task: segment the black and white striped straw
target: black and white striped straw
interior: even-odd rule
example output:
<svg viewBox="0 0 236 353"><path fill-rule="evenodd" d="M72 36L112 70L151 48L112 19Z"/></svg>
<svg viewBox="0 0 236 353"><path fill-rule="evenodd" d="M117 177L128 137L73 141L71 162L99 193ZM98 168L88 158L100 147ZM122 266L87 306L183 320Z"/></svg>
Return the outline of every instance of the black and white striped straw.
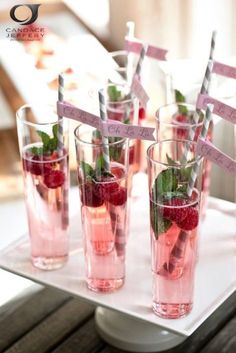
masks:
<svg viewBox="0 0 236 353"><path fill-rule="evenodd" d="M140 75L143 62L147 49L147 45L144 45L142 48L141 52L140 53L139 59L136 67L135 74L136 75L140 76L138 75Z"/></svg>
<svg viewBox="0 0 236 353"><path fill-rule="evenodd" d="M213 60L213 58L215 47L215 40L217 32L215 31L213 31L212 34L211 42L211 46L209 60Z"/></svg>
<svg viewBox="0 0 236 353"><path fill-rule="evenodd" d="M69 213L68 215L69 209L69 201L68 196L69 192L68 189L69 185L69 181L66 181L63 188L62 189L63 200L62 205L62 227L63 229L67 229L69 222ZM57 149L59 158L60 157L62 157L64 153L63 129L63 123L62 116L58 116L58 131L57 135L58 141ZM64 100L64 77L62 73L60 73L58 79L58 100L61 102L65 101ZM63 167L63 162L62 165Z"/></svg>
<svg viewBox="0 0 236 353"><path fill-rule="evenodd" d="M215 48L215 43L216 31L213 31L212 35L210 52L209 59L203 80L200 91L200 94L207 94L209 90L213 65L213 56ZM196 129L199 119L200 113L201 115L201 110L197 108L196 109L195 113L194 111L193 119L194 125L189 131L189 133L188 140L193 141L194 139ZM185 149L183 155L183 161L187 161L187 157L189 148L189 144L186 144Z"/></svg>
<svg viewBox="0 0 236 353"><path fill-rule="evenodd" d="M110 165L109 148L108 144L109 142L108 137L106 137L102 135L102 141L103 149L102 149L104 161L104 167L106 171L109 171L110 169ZM99 102L100 116L102 121L107 121L106 105L105 104L104 90L102 89L100 89L98 93L99 95Z"/></svg>
<svg viewBox="0 0 236 353"><path fill-rule="evenodd" d="M58 155L61 156L63 155L63 150L64 146L63 139L63 129L62 120L62 116L58 116L59 123L58 124L58 131L57 135L58 139L58 146L57 144ZM59 102L63 102L64 100L64 77L62 73L60 73L58 79L59 84L58 87L58 98Z"/></svg>
<svg viewBox="0 0 236 353"><path fill-rule="evenodd" d="M134 57L134 53L130 52L128 52L127 57L127 63L126 70L127 81L131 86L133 75ZM131 40L134 38L135 24L133 21L128 21L126 24L127 29L126 38L127 40Z"/></svg>
<svg viewBox="0 0 236 353"><path fill-rule="evenodd" d="M207 106L206 113L204 118L203 125L200 136L200 138L205 139L207 135L211 119L212 119L212 114L214 106L213 104L207 104ZM190 176L189 182L187 188L187 194L189 197L193 194L192 193L196 179L197 177L200 164L200 160L197 160L192 169Z"/></svg>

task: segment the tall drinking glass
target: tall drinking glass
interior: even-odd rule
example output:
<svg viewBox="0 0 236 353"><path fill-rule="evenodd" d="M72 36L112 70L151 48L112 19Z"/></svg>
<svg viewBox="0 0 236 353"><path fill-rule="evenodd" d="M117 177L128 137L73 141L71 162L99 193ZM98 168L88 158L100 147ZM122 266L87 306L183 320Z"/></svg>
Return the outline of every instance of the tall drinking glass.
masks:
<svg viewBox="0 0 236 353"><path fill-rule="evenodd" d="M108 144L102 144L102 141L94 138L98 132L94 129L85 125L80 125L75 131L75 137L76 151L78 166L78 177L81 205L81 211L85 258L87 283L89 289L99 292L108 292L113 291L119 288L124 284L125 276L125 253L127 233L127 205L128 193L127 189L128 171L128 140L119 138L109 138ZM109 150L109 170L105 169L104 156L104 149Z"/></svg>
<svg viewBox="0 0 236 353"><path fill-rule="evenodd" d="M156 118L157 140L160 141L167 139L177 139L182 140L189 139L191 129L195 129L194 141L197 141L202 129L203 125L204 111L201 112L198 123L194 123L193 116L196 109L194 105L183 103L174 103L163 106L158 109L156 114ZM211 164L209 161L205 160L203 164L202 190L201 213L203 215L205 215L207 204L207 198L209 194L210 180L210 176ZM213 129L213 125L211 121L207 136L208 141L212 141Z"/></svg>
<svg viewBox="0 0 236 353"><path fill-rule="evenodd" d="M152 144L147 151L149 187L150 205L150 217L151 251L153 282L153 309L154 313L163 318L178 318L186 315L191 311L193 304L194 276L196 261L199 217L199 208L201 192L201 170L202 158L196 156L196 142L192 142L189 147L187 140L166 140ZM199 165L195 185L190 194L187 192L189 177L192 169L197 162ZM183 155L186 148L188 148L187 162L183 163Z"/></svg>
<svg viewBox="0 0 236 353"><path fill-rule="evenodd" d="M29 232L31 247L31 257L33 265L38 268L46 270L50 270L59 268L64 265L68 257L68 247L69 243L68 234L68 197L69 179L68 156L68 139L67 122L61 118L59 120L52 106L36 105L24 105L17 112L17 125L19 145L22 162L26 207L27 211Z"/></svg>

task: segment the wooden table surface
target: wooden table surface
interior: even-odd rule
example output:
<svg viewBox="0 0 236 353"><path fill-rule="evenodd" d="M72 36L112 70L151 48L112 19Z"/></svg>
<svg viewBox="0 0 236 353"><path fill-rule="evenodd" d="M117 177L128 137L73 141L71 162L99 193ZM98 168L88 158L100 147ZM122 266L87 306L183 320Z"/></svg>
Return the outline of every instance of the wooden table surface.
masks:
<svg viewBox="0 0 236 353"><path fill-rule="evenodd" d="M39 290L27 293L23 296L14 299L0 307L0 352L9 353L93 353L97 352L102 353L118 353L123 351L112 347L102 340L96 332L94 316L95 306L64 293L58 290L46 287L43 287ZM181 345L164 352L169 353L236 353L236 292L225 302L188 338Z"/></svg>

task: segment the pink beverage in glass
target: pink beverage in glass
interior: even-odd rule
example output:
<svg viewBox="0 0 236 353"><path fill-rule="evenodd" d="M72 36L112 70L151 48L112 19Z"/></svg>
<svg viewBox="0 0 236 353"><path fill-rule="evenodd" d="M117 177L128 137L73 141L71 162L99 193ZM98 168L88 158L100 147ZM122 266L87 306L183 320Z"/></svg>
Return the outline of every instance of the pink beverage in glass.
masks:
<svg viewBox="0 0 236 353"><path fill-rule="evenodd" d="M152 262L153 284L153 310L159 316L166 318L178 318L186 315L191 311L193 303L194 275L197 251L197 234L199 206L199 201L196 193L192 199L184 199L176 197L170 198L166 197L166 201L159 204L150 199L151 228L151 240ZM162 229L158 229L158 225L166 224Z"/></svg>
<svg viewBox="0 0 236 353"><path fill-rule="evenodd" d="M45 270L52 270L62 267L65 263L68 257L68 225L69 221L68 212L68 191L69 179L68 156L68 128L67 121L62 118L57 116L54 106L38 104L24 105L16 112L17 120L17 125L18 139L23 169L24 188L30 241L31 255L32 264L36 267Z"/></svg>
<svg viewBox="0 0 236 353"><path fill-rule="evenodd" d="M81 202L82 225L83 227L85 255L86 260L87 282L89 288L95 291L107 292L117 289L123 285L125 277L125 256L127 213L127 191L126 184L127 174L121 164L112 162L110 168L110 172L112 176L97 178L101 181L82 181L79 173L79 183Z"/></svg>
<svg viewBox="0 0 236 353"><path fill-rule="evenodd" d="M43 269L56 269L61 267L67 259L68 255L68 162L68 154L64 149L63 156L59 157L56 151L50 154L44 155L36 155L31 152L36 148L40 148L39 144L26 146L22 152L23 172L25 196L28 219L29 232L31 243L31 255L33 264L37 267Z"/></svg>
<svg viewBox="0 0 236 353"><path fill-rule="evenodd" d="M204 113L203 110L201 115L197 124L194 123L193 118L196 109L193 105L185 103L175 103L160 107L157 113L157 129L158 141L166 139L185 140L189 139L190 130L193 129L195 130L194 137L194 141L196 142L202 130ZM210 180L211 163L209 160L205 160L203 164L202 179L201 209L201 216L205 215L207 204L207 198L209 194ZM213 132L213 123L211 122L207 135L207 139L212 142Z"/></svg>
<svg viewBox="0 0 236 353"><path fill-rule="evenodd" d="M202 158L196 155L196 142L190 142L187 140L163 140L150 146L147 153L148 157L148 167L150 211L151 254L153 279L153 309L154 313L163 318L179 318L188 314L192 310L193 302L194 278L197 254L199 210L201 190ZM193 168L196 168L196 163L199 169L194 169L196 177L194 188L190 189L189 182ZM186 152L187 159L182 159Z"/></svg>

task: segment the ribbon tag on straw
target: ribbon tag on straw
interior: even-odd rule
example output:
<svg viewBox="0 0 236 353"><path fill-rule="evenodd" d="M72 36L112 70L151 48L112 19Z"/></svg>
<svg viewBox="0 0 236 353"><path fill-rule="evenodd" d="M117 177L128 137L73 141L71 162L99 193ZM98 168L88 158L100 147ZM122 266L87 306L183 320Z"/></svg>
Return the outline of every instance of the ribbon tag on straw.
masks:
<svg viewBox="0 0 236 353"><path fill-rule="evenodd" d="M236 79L236 67L234 67L218 62L214 61L213 66L212 72L220 75L223 76L230 78Z"/></svg>
<svg viewBox="0 0 236 353"><path fill-rule="evenodd" d="M231 158L218 149L210 142L206 140L199 138L197 142L197 154L198 154L208 159L221 168L233 175L236 176L236 161L235 161Z"/></svg>
<svg viewBox="0 0 236 353"><path fill-rule="evenodd" d="M138 77L138 75L134 75L133 80L131 86L131 90L136 96L139 100L141 105L145 110L148 101L149 99L149 97L141 83Z"/></svg>
<svg viewBox="0 0 236 353"><path fill-rule="evenodd" d="M96 128L99 128L100 126L101 119L97 116L78 108L73 105L69 103L63 102L57 102L57 114L71 119L76 120L89 125Z"/></svg>
<svg viewBox="0 0 236 353"><path fill-rule="evenodd" d="M159 60L166 61L166 55L168 51L168 50L157 47L150 45L148 45L147 49L146 56ZM144 45L145 44L137 40L135 41L128 39L126 39L125 42L125 50L129 52L134 52L132 53L140 54L141 51Z"/></svg>
<svg viewBox="0 0 236 353"><path fill-rule="evenodd" d="M147 56L158 60L164 61L168 60L166 58L166 53L167 55L168 50L167 50L150 45L148 45L146 56L147 54Z"/></svg>
<svg viewBox="0 0 236 353"><path fill-rule="evenodd" d="M115 121L111 120L108 120L108 122L102 124L102 132L105 136L122 137L127 137L131 139L142 139L151 141L155 141L155 137L153 135L155 128L143 127L135 125L130 125Z"/></svg>
<svg viewBox="0 0 236 353"><path fill-rule="evenodd" d="M155 141L155 137L153 136L155 128L144 127L136 125L130 125L118 122L111 120L106 121L108 122L103 122L100 117L87 112L76 107L68 103L64 102L57 102L57 113L62 116L81 122L96 128L100 130L104 136L125 137L132 139L140 139L144 140Z"/></svg>
<svg viewBox="0 0 236 353"><path fill-rule="evenodd" d="M236 109L217 100L211 97L206 94L199 94L198 96L197 103L196 105L198 109L206 109L208 103L209 104L210 103L214 105L213 113L217 115L234 124L236 124Z"/></svg>

